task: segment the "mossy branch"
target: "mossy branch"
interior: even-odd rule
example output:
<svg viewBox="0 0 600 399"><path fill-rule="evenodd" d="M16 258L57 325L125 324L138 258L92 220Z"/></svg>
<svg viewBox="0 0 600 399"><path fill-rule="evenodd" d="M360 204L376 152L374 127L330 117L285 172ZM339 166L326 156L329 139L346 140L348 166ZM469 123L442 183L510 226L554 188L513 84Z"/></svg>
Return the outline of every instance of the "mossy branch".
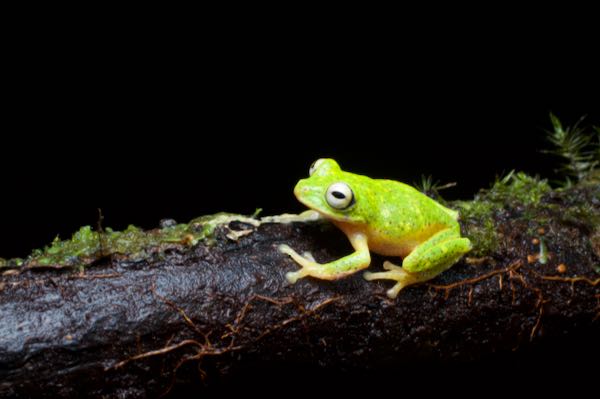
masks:
<svg viewBox="0 0 600 399"><path fill-rule="evenodd" d="M194 228L199 232L211 227L210 239L177 242L148 251L99 256L84 268L40 266L31 260L28 267L8 267L0 277L0 379L0 396L105 397L156 397L183 383L209 384L224 373L270 362L318 362L329 371L340 367L385 369L390 364L407 364L414 361L477 359L495 352L508 353L569 334L585 331L598 335L600 288L599 185L579 185L563 190L551 190L545 181L514 173L480 194L475 201L448 204L463 211L462 228L479 250L428 283L408 288L393 302L385 294L390 284L367 282L358 273L340 281L305 279L294 285L287 284L285 273L298 267L276 249L284 242L301 251L310 251L319 262L333 260L352 251L345 236L331 225L320 223L283 223L293 220L292 216L258 219L230 215L205 219ZM159 231L134 232L160 238L167 233ZM383 259L374 255L371 268L380 269ZM170 229L177 224L168 223L161 229ZM190 226L178 228L189 232Z"/></svg>

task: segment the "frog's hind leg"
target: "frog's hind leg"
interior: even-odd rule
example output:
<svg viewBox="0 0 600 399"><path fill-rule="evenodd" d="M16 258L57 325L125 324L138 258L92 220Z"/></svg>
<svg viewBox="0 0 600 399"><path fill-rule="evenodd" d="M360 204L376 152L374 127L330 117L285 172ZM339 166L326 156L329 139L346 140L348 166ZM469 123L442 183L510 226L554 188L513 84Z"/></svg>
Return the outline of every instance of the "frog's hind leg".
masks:
<svg viewBox="0 0 600 399"><path fill-rule="evenodd" d="M470 241L466 238L460 237L460 233L458 229L446 229L435 234L428 240L416 247L403 261L402 267L394 265L389 262L384 262L384 268L388 272L372 273L366 272L364 276L369 281L377 279L389 279L397 281L396 285L386 292L390 298L395 298L401 289L409 285L429 280L451 267L454 264L467 252L472 248Z"/></svg>

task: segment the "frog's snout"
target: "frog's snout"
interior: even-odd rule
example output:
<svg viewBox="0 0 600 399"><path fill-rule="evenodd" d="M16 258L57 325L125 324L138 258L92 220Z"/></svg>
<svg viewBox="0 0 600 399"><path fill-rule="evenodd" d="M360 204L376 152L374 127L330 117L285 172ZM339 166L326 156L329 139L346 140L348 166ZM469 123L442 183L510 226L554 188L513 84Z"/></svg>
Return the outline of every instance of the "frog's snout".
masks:
<svg viewBox="0 0 600 399"><path fill-rule="evenodd" d="M307 179L303 179L299 181L298 182L294 188L294 195L298 198L304 197L310 190L310 189L304 181Z"/></svg>
<svg viewBox="0 0 600 399"><path fill-rule="evenodd" d="M303 179L298 182L294 188L294 195L300 202L309 207L313 207L315 204L316 191L314 187L310 184L305 181L308 179Z"/></svg>
<svg viewBox="0 0 600 399"><path fill-rule="evenodd" d="M300 183L296 185L294 189L294 195L297 197L302 197L302 196L307 194L309 190L307 187L302 187Z"/></svg>

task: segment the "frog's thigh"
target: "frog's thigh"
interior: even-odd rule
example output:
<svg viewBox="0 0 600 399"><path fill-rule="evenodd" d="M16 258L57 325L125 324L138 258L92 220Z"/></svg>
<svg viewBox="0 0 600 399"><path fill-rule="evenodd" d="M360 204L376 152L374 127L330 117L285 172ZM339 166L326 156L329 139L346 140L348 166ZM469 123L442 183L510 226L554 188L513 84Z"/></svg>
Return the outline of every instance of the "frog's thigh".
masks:
<svg viewBox="0 0 600 399"><path fill-rule="evenodd" d="M429 280L450 267L466 252L472 248L469 240L465 238L461 238L458 230L443 230L433 236L427 241L417 247L404 259L402 268L399 267L389 262L385 262L383 266L388 272L370 273L368 272L363 275L366 280L389 279L397 281L395 285L387 291L387 295L391 298L395 298L404 287L420 282Z"/></svg>
<svg viewBox="0 0 600 399"><path fill-rule="evenodd" d="M434 235L428 240L416 247L403 261L402 267L410 273L416 273L431 274L432 277L447 269L455 263L460 257L471 249L471 242L466 238L460 237L459 230L447 229L439 232Z"/></svg>

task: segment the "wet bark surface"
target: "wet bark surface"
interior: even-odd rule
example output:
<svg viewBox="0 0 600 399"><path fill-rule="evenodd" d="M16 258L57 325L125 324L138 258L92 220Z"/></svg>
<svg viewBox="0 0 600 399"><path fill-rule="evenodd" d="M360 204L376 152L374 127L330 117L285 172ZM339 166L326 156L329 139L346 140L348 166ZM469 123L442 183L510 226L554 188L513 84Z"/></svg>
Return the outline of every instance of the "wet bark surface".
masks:
<svg viewBox="0 0 600 399"><path fill-rule="evenodd" d="M291 286L284 275L298 267L276 247L283 242L300 252L311 251L317 261L325 262L347 254L352 250L344 235L328 224L264 224L236 240L226 238L224 230L217 230L216 244L158 253L149 261L129 262L125 259L103 259L80 273L69 270L35 269L4 273L0 279L0 394L4 396L73 397L81 396L155 397L175 391L189 382L198 391L227 375L234 381L237 372L259 365L305 365L322 370L383 370L391 365L436 362L454 363L518 353L536 345L547 345L581 336L594 337L600 332L600 275L594 270L600 263L598 234L586 223L560 216L577 201L599 206L593 195L583 190L568 195L552 193L544 200L558 205L538 213L531 209L503 208L494 215L495 228L502 234L496 251L481 259L465 259L429 283L407 288L393 301L384 295L394 282L366 282L360 273L335 282L306 278ZM549 254L545 265L539 262L539 240L543 239ZM383 258L374 256L370 270L380 270ZM250 227L233 222L229 228L241 230ZM520 216L526 212L533 212L526 220Z"/></svg>

